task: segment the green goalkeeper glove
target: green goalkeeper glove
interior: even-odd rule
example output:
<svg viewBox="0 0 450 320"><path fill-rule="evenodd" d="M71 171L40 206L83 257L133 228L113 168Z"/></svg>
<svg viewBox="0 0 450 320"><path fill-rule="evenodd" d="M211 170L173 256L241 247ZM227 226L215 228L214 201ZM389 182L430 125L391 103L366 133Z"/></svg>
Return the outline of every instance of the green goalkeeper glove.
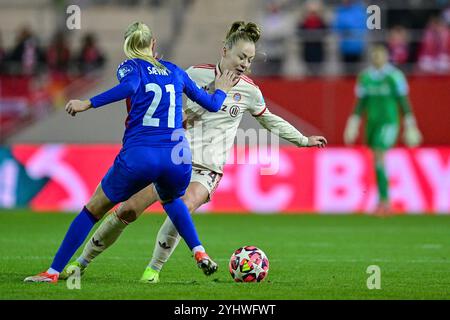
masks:
<svg viewBox="0 0 450 320"><path fill-rule="evenodd" d="M359 115L354 114L349 117L349 118L347 122L346 127L344 131L344 143L348 145L350 145L354 143L358 135L359 131L359 127L361 120Z"/></svg>
<svg viewBox="0 0 450 320"><path fill-rule="evenodd" d="M404 127L403 140L406 145L410 147L415 147L419 145L422 141L422 135L417 126L416 121L413 115L409 114L404 117L404 122L403 120Z"/></svg>

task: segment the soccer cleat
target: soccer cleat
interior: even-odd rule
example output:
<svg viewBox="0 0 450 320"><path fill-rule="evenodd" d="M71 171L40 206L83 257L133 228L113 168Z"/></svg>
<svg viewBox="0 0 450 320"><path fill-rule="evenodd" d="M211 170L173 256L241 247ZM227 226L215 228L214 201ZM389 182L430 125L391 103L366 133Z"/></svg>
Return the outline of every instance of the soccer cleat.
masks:
<svg viewBox="0 0 450 320"><path fill-rule="evenodd" d="M379 203L375 211L374 215L378 217L385 217L390 216L391 211L390 208L389 204L385 203Z"/></svg>
<svg viewBox="0 0 450 320"><path fill-rule="evenodd" d="M195 253L194 257L197 262L197 266L204 272L204 274L208 276L212 274L217 271L218 267L217 263L216 263L204 252L199 251Z"/></svg>
<svg viewBox="0 0 450 320"><path fill-rule="evenodd" d="M37 275L33 276L30 276L24 279L24 282L40 282L57 283L58 279L58 274L49 274L46 272L42 272Z"/></svg>
<svg viewBox="0 0 450 320"><path fill-rule="evenodd" d="M83 265L77 261L72 261L74 262L69 263L60 274L59 277L59 279L63 280L67 280L70 276L74 274L75 270L75 268L79 268L80 272L80 276L82 276L87 268L88 267ZM70 268L71 270L69 271L68 269Z"/></svg>
<svg viewBox="0 0 450 320"><path fill-rule="evenodd" d="M152 267L147 267L144 272L140 280L140 282L154 284L159 282L159 271L157 271L151 268Z"/></svg>

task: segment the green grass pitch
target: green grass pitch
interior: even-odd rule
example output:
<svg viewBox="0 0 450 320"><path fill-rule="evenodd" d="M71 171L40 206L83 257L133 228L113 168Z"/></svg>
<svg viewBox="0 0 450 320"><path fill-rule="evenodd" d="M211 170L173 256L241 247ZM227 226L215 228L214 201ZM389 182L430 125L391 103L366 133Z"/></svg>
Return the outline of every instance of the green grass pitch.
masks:
<svg viewBox="0 0 450 320"><path fill-rule="evenodd" d="M146 215L128 227L117 243L91 264L81 282L81 290L69 290L62 280L57 285L22 283L25 277L42 271L48 267L72 219L75 214L37 214L26 210L0 211L0 299L178 299L182 300L215 299L249 300L256 299L290 299L448 299L450 295L450 216L400 216L385 218L357 215L339 216L295 215L195 215L194 219L201 238L210 255L219 262L219 271L211 277L204 276L196 266L187 246L182 242L162 272L159 284L153 285L143 284L138 281L151 255L155 236L166 215ZM228 260L234 250L243 245L256 245L266 252L270 261L270 270L267 280L261 283L234 283L228 271ZM370 275L366 272L369 265L378 265L381 271L381 289L367 289L367 280Z"/></svg>

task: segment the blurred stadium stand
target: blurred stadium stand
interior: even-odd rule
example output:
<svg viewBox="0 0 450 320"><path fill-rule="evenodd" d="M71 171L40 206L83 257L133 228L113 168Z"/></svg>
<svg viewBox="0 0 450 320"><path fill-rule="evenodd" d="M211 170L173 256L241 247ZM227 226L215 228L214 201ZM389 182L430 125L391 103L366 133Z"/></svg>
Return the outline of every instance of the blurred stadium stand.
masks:
<svg viewBox="0 0 450 320"><path fill-rule="evenodd" d="M429 59L424 59L425 71L419 64L422 43L428 27L430 35L441 34L440 43L449 39L450 1L436 0L370 1L370 4L379 4L382 10L382 30L366 31L362 39L364 45L359 62L342 64L338 34L335 25L338 8L345 3L352 5L365 2L356 0L308 1L280 0L229 1L193 0L188 1L172 0L165 1L139 0L118 1L106 0L87 1L33 0L0 1L0 54L13 46L18 29L28 25L37 35L43 47L47 47L57 29L63 29L73 53L80 49L82 38L88 33L93 33L106 57L106 63L101 71L87 77L83 75L53 92L48 92L48 74L41 70L29 80L4 75L0 76L1 88L0 96L2 130L10 126L15 129L14 134L1 136L1 141L6 143L27 142L120 142L126 110L121 102L102 110L77 115L80 119L74 121L63 112L64 103L71 98L86 98L115 84L115 68L123 59L122 46L124 29L133 20L143 20L153 29L157 40L157 51L163 58L171 60L183 67L201 63L214 63L218 60L223 39L230 23L237 20L256 21L263 26L263 35L258 47L258 55L253 66L253 75L261 86L270 106L274 112L286 117L306 133L328 134L332 143L341 144L340 130L344 121L331 115L348 114L353 102L352 83L355 73L366 65L368 49L373 42L389 43L393 60L410 75L419 76L428 73L438 83L450 72L445 66L448 56L444 56L441 70L427 69ZM283 82L264 82L265 77L292 82L294 86L308 85L310 80L317 84L315 97L299 96L297 89L288 99L295 102L298 107L287 106L276 93ZM81 7L81 30L65 30L66 8L71 3ZM412 92L413 107L419 113L418 120L428 107L425 96ZM243 128L259 126L251 117L246 115L242 124ZM310 114L320 101L321 119L311 120ZM15 89L20 81L30 83L27 90L19 92ZM429 52L435 54L434 37L429 36ZM438 28L430 25L431 17L440 17ZM434 91L446 103L450 101L444 92ZM435 123L446 122L444 116ZM334 95L341 91L341 100ZM444 138L430 143L441 143ZM442 50L450 50L450 45Z"/></svg>

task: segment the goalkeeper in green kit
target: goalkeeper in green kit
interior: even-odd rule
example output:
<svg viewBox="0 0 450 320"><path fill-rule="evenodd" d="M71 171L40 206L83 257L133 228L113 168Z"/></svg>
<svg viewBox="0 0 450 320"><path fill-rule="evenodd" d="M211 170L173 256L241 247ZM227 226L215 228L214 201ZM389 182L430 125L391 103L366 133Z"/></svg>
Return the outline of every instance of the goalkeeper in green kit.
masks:
<svg viewBox="0 0 450 320"><path fill-rule="evenodd" d="M412 112L408 97L408 85L404 75L400 70L388 63L388 54L386 48L381 45L376 45L371 52L371 66L360 73L357 80L356 90L357 102L353 113L348 119L344 133L344 143L350 145L354 143L357 137L362 116L366 115L366 142L373 151L374 155L376 176L379 198L377 213L383 215L389 212L388 182L384 162L385 152L396 144L400 127L400 108L403 115L403 139L405 144L410 147L420 145L422 138L421 134L417 127L415 118Z"/></svg>

